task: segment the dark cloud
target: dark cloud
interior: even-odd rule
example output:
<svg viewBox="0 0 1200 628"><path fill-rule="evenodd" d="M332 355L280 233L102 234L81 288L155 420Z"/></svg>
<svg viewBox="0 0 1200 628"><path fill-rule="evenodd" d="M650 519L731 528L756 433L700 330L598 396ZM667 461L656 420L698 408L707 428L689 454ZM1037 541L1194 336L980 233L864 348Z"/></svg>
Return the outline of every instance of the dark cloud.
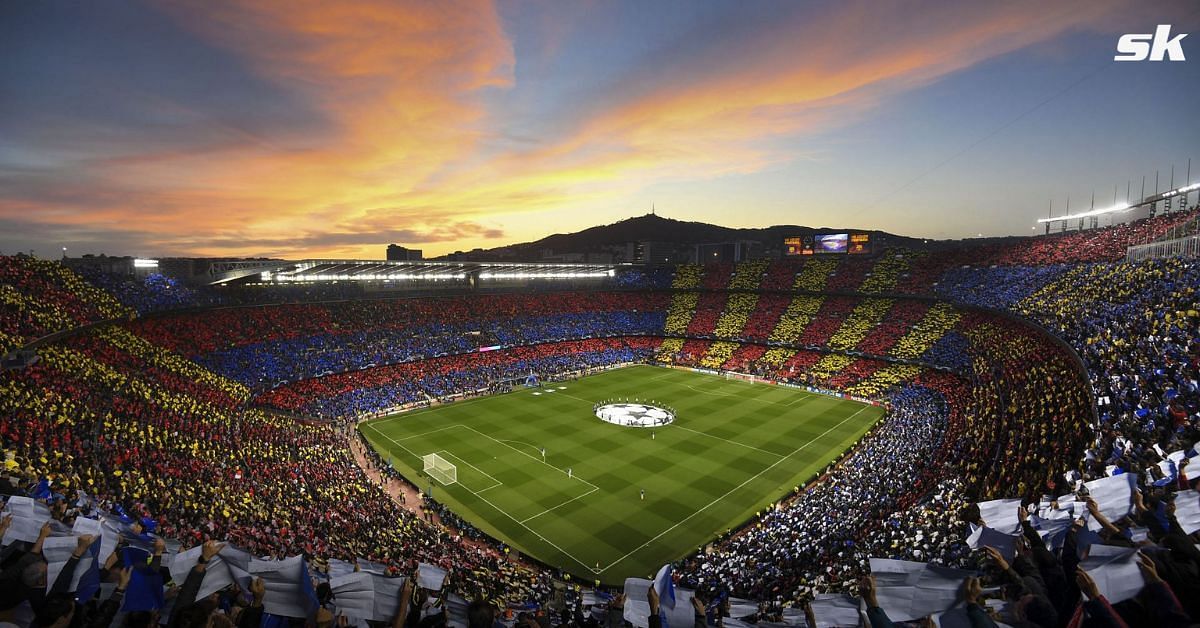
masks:
<svg viewBox="0 0 1200 628"><path fill-rule="evenodd" d="M167 235L115 225L82 225L60 224L32 219L0 219L0 251L5 254L33 250L43 257L57 256L64 245L72 256L90 253L95 254L160 256L207 256L222 250L257 250L245 256L306 257L306 251L368 246L377 247L381 259L386 245L393 243L416 245L455 241L466 238L498 241L506 235L502 229L469 221L457 221L405 229L383 228L376 230L313 232L300 233L290 237L258 237L244 233L225 233L211 236L197 235Z"/></svg>
<svg viewBox="0 0 1200 628"><path fill-rule="evenodd" d="M335 230L327 232L312 232L300 233L293 237L241 237L237 235L222 236L194 241L192 246L196 248L229 249L235 248L239 249L252 248L268 252L303 251L367 245L384 245L392 243L409 244L424 244L455 241L464 238L479 238L493 240L504 237L504 230L485 226L475 222L463 221L409 228L383 228L375 231L368 228L353 230Z"/></svg>
<svg viewBox="0 0 1200 628"><path fill-rule="evenodd" d="M29 160L44 165L99 157L118 158L170 151L203 151L234 141L274 147L310 144L333 129L323 115L304 99L252 71L241 59L196 37L171 18L142 3L118 0L102 3L30 2L4 3L0 11L0 85L19 91L20 97L0 97L0 137L5 137L5 161Z"/></svg>

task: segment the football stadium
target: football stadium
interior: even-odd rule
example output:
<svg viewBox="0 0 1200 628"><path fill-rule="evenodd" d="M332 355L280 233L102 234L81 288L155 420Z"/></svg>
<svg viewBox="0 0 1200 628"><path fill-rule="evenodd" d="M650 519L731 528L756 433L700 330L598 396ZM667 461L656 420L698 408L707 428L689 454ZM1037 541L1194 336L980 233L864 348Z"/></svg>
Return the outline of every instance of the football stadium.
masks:
<svg viewBox="0 0 1200 628"><path fill-rule="evenodd" d="M1200 165L1192 172L1200 73L1187 57L1200 13L1189 3L1000 3L612 4L370 1L69 4L52 0L0 8L0 189L0 628L682 628L771 626L1174 627L1200 624L1200 406Z"/></svg>

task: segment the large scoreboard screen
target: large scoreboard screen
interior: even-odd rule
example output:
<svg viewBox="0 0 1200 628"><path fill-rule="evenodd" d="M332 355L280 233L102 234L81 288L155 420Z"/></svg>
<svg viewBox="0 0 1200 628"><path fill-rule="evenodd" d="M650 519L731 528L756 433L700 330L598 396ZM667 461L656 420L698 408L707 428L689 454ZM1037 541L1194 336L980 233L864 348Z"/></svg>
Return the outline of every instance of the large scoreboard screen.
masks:
<svg viewBox="0 0 1200 628"><path fill-rule="evenodd" d="M849 234L842 233L840 234L818 234L814 236L814 248L815 252L820 254L831 253L844 253L848 250Z"/></svg>
<svg viewBox="0 0 1200 628"><path fill-rule="evenodd" d="M840 254L865 254L870 253L870 234L864 233L815 233L803 236L785 237L784 242L784 251L786 256L807 255Z"/></svg>
<svg viewBox="0 0 1200 628"><path fill-rule="evenodd" d="M866 233L850 234L849 241L849 245L846 252L850 254L863 254L870 253L870 235Z"/></svg>
<svg viewBox="0 0 1200 628"><path fill-rule="evenodd" d="M795 256L807 254L811 254L811 242L807 248L804 243L807 237L795 236L797 237L785 237L784 242L784 251L786 256Z"/></svg>

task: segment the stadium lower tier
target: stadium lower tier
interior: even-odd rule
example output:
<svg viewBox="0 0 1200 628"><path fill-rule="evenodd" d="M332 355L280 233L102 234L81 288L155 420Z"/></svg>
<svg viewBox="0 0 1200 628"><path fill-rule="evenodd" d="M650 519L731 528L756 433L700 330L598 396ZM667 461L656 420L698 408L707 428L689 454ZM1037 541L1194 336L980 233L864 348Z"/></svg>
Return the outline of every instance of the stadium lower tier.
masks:
<svg viewBox="0 0 1200 628"><path fill-rule="evenodd" d="M874 357L815 350L783 348L704 339L661 338L652 336L619 336L607 338L553 342L489 351L474 351L318 377L287 384L258 395L254 403L261 407L328 419L351 420L464 395L475 396L510 390L524 382L525 376L556 377L614 365L648 362L692 366L709 370L745 373L775 381L825 388L865 398L879 398L920 372L932 370L933 365L894 362Z"/></svg>
<svg viewBox="0 0 1200 628"><path fill-rule="evenodd" d="M527 376L551 378L601 367L648 361L653 355L659 340L649 337L631 337L572 341L485 352L475 352L368 369L296 382L264 393L254 400L261 406L329 418L353 419L407 406L422 405L448 397L491 394L506 391L523 384Z"/></svg>
<svg viewBox="0 0 1200 628"><path fill-rule="evenodd" d="M39 363L4 375L2 401L6 419L0 433L17 466L33 477L54 477L56 490L79 489L161 518L165 534L194 540L216 534L257 552L363 558L396 563L460 551L440 546L444 540L395 507L353 464L338 427L287 419L243 407L247 390L117 326L97 327L39 348ZM1037 466L998 467L984 463L1002 446L1019 456L1023 444L1049 438L1064 445L1059 455L1069 458L1079 435L1061 429L1070 425L1036 414L1069 406L1069 368L1055 361L1054 348L1028 329L990 316L969 314L957 322L971 346L1000 359L980 367L990 376L987 384L922 367L849 356L701 340L679 341L645 337L581 340L438 358L306 380L265 393L255 402L302 413L355 414L455 394L496 392L532 373L544 378L607 365L651 361L701 366L715 355L740 362L740 369L777 380L810 384L892 402L917 394L914 387L937 392L943 412L936 420L939 438L922 437L906 443L937 448L936 456L923 449L914 457L929 463L887 507L900 509L916 502L945 472L942 461L952 461L972 486L1040 486ZM1031 376L1065 384L1026 394L1036 402L1000 405L997 388L1013 399ZM403 541L408 534L434 535L433 550L415 550ZM330 521L327 512L352 495L356 508ZM385 521L402 523L385 535L371 529Z"/></svg>
<svg viewBox="0 0 1200 628"><path fill-rule="evenodd" d="M472 352L605 337L673 336L724 341L703 362L709 368L733 369L731 348L744 343L767 343L817 351L830 348L868 357L891 358L959 370L969 361L962 343L940 342L945 336L961 334L962 309L926 299L741 292L598 292L591 293L533 294L480 298L460 297L223 309L175 314L130 322L123 329L150 343L183 352L200 365L258 392L307 379Z"/></svg>
<svg viewBox="0 0 1200 628"><path fill-rule="evenodd" d="M740 371L857 394L889 403L889 414L820 480L678 566L686 583L704 588L721 581L740 594L762 599L847 586L872 556L965 565L973 559L962 542L965 528L952 516L962 504L978 498L1065 494L1071 481L1155 468L1162 452L1190 448L1199 434L1200 264L1178 259L1135 263L1078 263L1060 238L1034 242L1040 249L1005 253L999 267L960 267L980 260L971 253L919 257L893 254L876 260L816 259L719 268L679 267L671 280L680 288L729 287L819 290L840 286L937 293L945 302L784 293L708 298L704 317L695 318L700 292L582 293L479 299L461 297L192 312L90 329L38 347L39 363L0 375L0 436L8 472L29 484L46 477L55 493L92 495L103 509L116 504L157 521L161 532L190 546L206 538L220 538L261 555L305 554L315 559L357 557L405 570L416 560L461 566L475 581L512 599L532 599L530 576L492 549L471 545L399 508L355 465L343 425L298 420L246 407L254 393L300 377L380 363L366 347L373 342L404 347L384 360L427 362L419 337L429 337L436 353L562 339L613 314L608 331L694 328L712 337L652 339L650 347L610 344L586 354L602 362L617 353L656 363ZM131 310L53 262L5 257L0 265L0 350L97 320L128 317ZM402 398L495 382L482 370L463 377L430 372L409 388L383 380L369 394ZM330 409L368 403L331 387L326 398L300 394L330 376L279 387L279 405L304 414L330 398ZM1082 380L1060 347L1025 326L948 302L1002 308L1040 323L1074 347L1084 359L1091 381ZM541 355L525 346L527 364L579 367L573 355ZM863 353L825 353L796 346L801 338L822 340ZM427 324L443 312L456 324L443 341ZM504 375L509 358L505 349L489 368ZM428 502L444 521L456 521L441 503ZM520 317L522 329L497 329L499 322ZM917 360L916 365L887 362L869 355ZM320 357L340 344L344 358ZM1087 256L1120 249L1093 246ZM1052 266L1013 266L1023 263L1070 262ZM871 264L869 274L850 264Z"/></svg>
<svg viewBox="0 0 1200 628"><path fill-rule="evenodd" d="M639 362L743 372L889 403L888 416L817 482L718 545L716 553L687 560L687 579L724 572L739 592L761 592L781 581L792 588L819 576L836 583L861 571L861 560L886 522L915 520L908 515L934 501L1043 491L1056 472L1080 458L1092 411L1086 383L1065 351L1036 329L995 315L934 302L842 296L705 293L711 312L695 328L720 332L716 338L663 337L655 333L675 314L685 331L694 320L695 292L568 294L549 299L518 295L472 303L469 298L216 310L93 327L38 347L39 362L0 378L0 436L12 465L28 478L51 478L56 492L79 490L159 520L162 533L191 545L205 538L224 538L256 554L366 559L404 570L419 560L505 573L508 563L494 550L479 549L399 508L355 463L342 421L318 422L279 416L268 409L315 417L352 417L444 397L488 394L519 386L531 372L542 380L604 366ZM287 375L318 373L325 349L305 350L305 346L332 347L344 340L343 356L322 367L367 367L289 383L253 396L274 360ZM387 357L409 361L372 367L364 345L402 339L421 350ZM742 336L831 343L842 352L741 342ZM754 555L763 567L761 578L737 573L735 556ZM406 316L389 324L400 336L371 336L363 330L403 310ZM441 338L431 334L427 324L445 310L449 326ZM813 513L849 510L852 503L873 505L829 521ZM598 331L614 337L558 340L557 336ZM489 586L519 594L528 588L494 579ZM913 557L908 548L893 548L892 555ZM465 347L467 354L428 356ZM951 558L959 546L944 546Z"/></svg>
<svg viewBox="0 0 1200 628"><path fill-rule="evenodd" d="M1028 267L1071 266L1095 262L1116 263L1124 259L1127 247L1166 237L1175 238L1195 233L1198 210L1194 208L1097 229L1030 237L988 239L941 243L916 249L886 246L875 255L794 256L776 260L756 260L733 264L630 267L621 269L611 280L596 284L596 290L626 289L661 290L672 288L838 291L878 294L940 294L948 278L992 267ZM245 305L366 299L371 295L355 282L323 282L290 286L207 289L191 289L164 275L132 276L105 274L86 264L78 266L82 278L60 264L19 255L0 258L0 284L15 288L7 294L0 294L0 311L6 328L0 330L0 348L10 348L50 332L66 330L79 324L131 315L217 305ZM35 299L20 298L20 294L39 295Z"/></svg>

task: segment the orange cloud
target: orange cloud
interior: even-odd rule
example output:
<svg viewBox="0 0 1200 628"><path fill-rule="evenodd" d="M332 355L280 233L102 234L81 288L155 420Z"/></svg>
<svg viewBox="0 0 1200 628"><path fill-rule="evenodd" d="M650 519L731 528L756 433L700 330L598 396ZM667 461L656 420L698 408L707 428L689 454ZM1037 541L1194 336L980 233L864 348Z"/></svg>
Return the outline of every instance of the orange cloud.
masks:
<svg viewBox="0 0 1200 628"><path fill-rule="evenodd" d="M494 5L484 0L453 2L320 2L312 0L192 1L169 4L167 12L202 38L242 58L258 77L306 100L326 121L329 129L310 135L263 136L218 119L196 120L216 135L209 150L164 150L91 162L78 181L65 180L60 211L38 215L45 223L123 226L135 212L137 228L162 243L198 254L255 254L378 257L387 237L442 240L448 248L471 248L499 235L498 222L513 214L618 204L646 185L754 172L807 154L802 137L854 121L902 93L972 66L1080 28L1092 28L1118 11L1115 0L934 4L839 2L820 12L801 11L717 42L696 42L696 56L679 55L650 73L604 95L606 103L570 127L570 131L532 150L488 151L485 138L495 130L483 94L513 88L513 48ZM28 210L28 204L7 201L0 215L11 217ZM176 118L197 115L173 103L162 103ZM68 197L92 196L86 208L75 209ZM520 239L542 234L505 232ZM584 225L539 225L543 230Z"/></svg>
<svg viewBox="0 0 1200 628"><path fill-rule="evenodd" d="M208 150L155 151L89 163L89 184L98 187L86 211L41 217L67 224L106 224L139 214L139 226L166 239L184 228L197 254L262 253L236 244L239 236L251 241L266 233L283 241L286 234L352 226L371 208L388 205L452 162L467 158L475 150L485 112L479 103L481 90L510 85L513 53L494 7L487 1L432 3L391 1L340 3L255 0L251 2L183 2L168 6L171 14L206 40L237 54L262 78L306 99L327 118L332 131L317 137L251 138L218 121L204 120L202 126L236 138ZM440 233L437 216L399 212L384 227L404 226L414 233ZM123 191L107 204L101 193L103 186ZM201 234L210 235L215 246L204 246Z"/></svg>
<svg viewBox="0 0 1200 628"><path fill-rule="evenodd" d="M751 171L804 154L803 146L792 144L782 151L772 140L827 130L860 117L899 93L928 84L954 72L1079 28L1090 28L1110 17L1118 2L1081 1L1049 4L1031 1L940 6L937 11L922 11L908 3L840 3L821 16L782 20L732 47L738 54L716 60L710 73L686 85L674 81L584 121L571 136L534 152L509 155L494 167L498 173L536 187L541 181L557 185L640 179L697 179Z"/></svg>
<svg viewBox="0 0 1200 628"><path fill-rule="evenodd" d="M778 145L778 140L822 131L853 121L885 103L887 99L979 63L1052 38L1076 28L1091 28L1112 15L1116 2L1080 2L1057 4L1018 2L954 7L936 12L917 11L910 5L840 3L823 15L781 21L730 47L738 54L715 61L700 57L695 63L711 63L711 72L680 72L701 77L690 82L668 81L662 88L641 93L580 122L572 133L536 150L510 153L444 177L437 189L417 190L414 197L442 212L512 212L581 208L601 202L615 203L642 186L665 180L694 180L752 172L804 155L803 144ZM413 199L398 199L401 206Z"/></svg>

